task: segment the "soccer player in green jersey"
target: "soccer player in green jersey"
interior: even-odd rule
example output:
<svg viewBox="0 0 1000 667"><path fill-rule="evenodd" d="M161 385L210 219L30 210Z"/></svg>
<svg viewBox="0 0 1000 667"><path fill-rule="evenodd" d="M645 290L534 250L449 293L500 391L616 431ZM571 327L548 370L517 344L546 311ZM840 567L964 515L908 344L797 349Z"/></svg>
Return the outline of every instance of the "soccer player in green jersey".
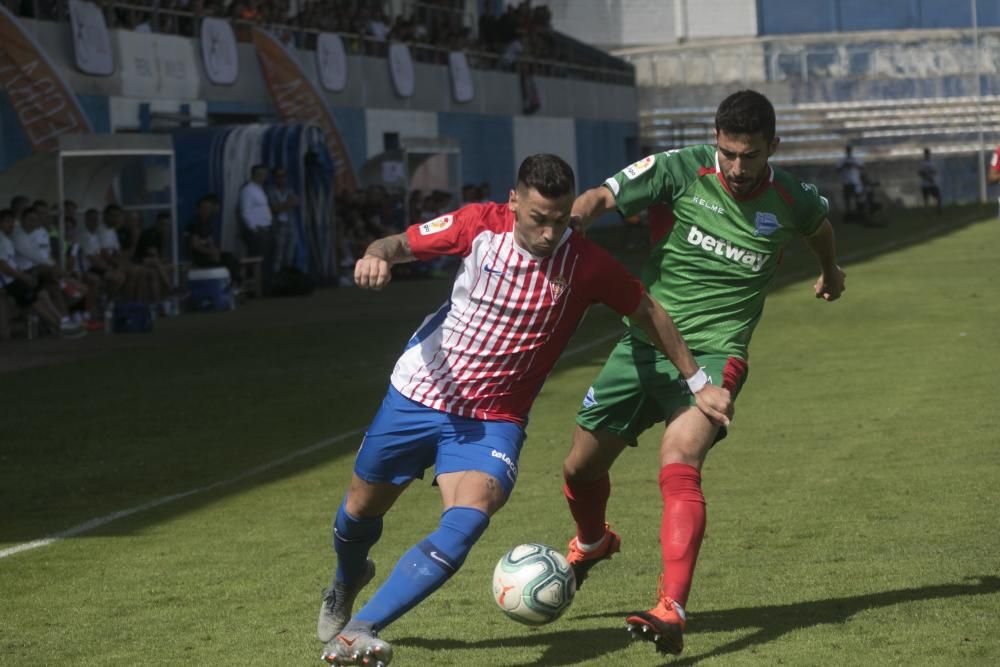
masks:
<svg viewBox="0 0 1000 667"><path fill-rule="evenodd" d="M829 204L814 187L767 163L778 147L773 106L763 95L746 89L727 97L716 110L716 145L695 146L648 156L576 198L572 211L582 225L613 208L629 217L656 203L669 205L675 222L670 232L654 243L641 275L648 292L671 314L702 369L699 382L721 383L735 397L747 377L748 344L762 313L766 288L774 277L783 246L800 235L818 259L821 273L815 285L816 298L834 302L844 291L845 275L837 264L833 230L827 218ZM664 503L660 533L663 570L655 608L627 615L627 627L634 637L653 641L659 650L679 655L683 647L684 611L706 522L700 470L711 446L727 434L725 428L712 423L693 405L690 390L678 372L637 327L631 327L620 340L582 402L571 450L564 462L565 494L578 529L570 543L568 556L580 586L593 565L619 551L621 539L605 522L610 488L609 471L614 461L641 433L660 421L666 424L660 445L658 477Z"/></svg>

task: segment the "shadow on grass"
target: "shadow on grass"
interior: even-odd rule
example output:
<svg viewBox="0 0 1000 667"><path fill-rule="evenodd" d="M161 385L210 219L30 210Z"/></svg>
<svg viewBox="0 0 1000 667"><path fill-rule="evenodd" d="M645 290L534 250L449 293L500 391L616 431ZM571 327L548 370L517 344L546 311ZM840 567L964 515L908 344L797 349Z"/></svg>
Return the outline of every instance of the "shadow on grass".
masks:
<svg viewBox="0 0 1000 667"><path fill-rule="evenodd" d="M702 660L740 652L754 646L766 644L795 631L828 624L842 624L859 612L906 603L1000 593L1000 577L993 576L969 577L971 583L933 585L915 588L891 590L872 594L771 606L738 608L692 614L687 637L703 633L730 633L750 629L757 629L752 633L722 645L703 654L668 660L664 665L676 666L694 664ZM604 618L623 618L627 612L612 612L578 617L583 619ZM568 639L554 632L550 637L560 643L557 650L555 644L550 650L558 654L571 649L560 644Z"/></svg>
<svg viewBox="0 0 1000 667"><path fill-rule="evenodd" d="M527 648L541 648L545 650L538 658L522 664L526 667L530 665L543 665L550 666L571 665L609 655L626 647L630 640L628 634L622 629L612 628L539 632L503 639L492 639L467 642L459 639L432 639L413 637L402 637L391 642L398 647L417 647L434 651L483 649L492 652L502 649L505 643L519 650Z"/></svg>
<svg viewBox="0 0 1000 667"><path fill-rule="evenodd" d="M223 318L175 318L152 338L90 337L91 356L8 374L7 383L20 389L5 405L14 426L12 437L26 444L0 453L0 541L16 543L77 526L90 519L138 507L128 520L84 531L86 535L120 535L223 498L343 458L345 467L359 440L356 436L301 456L302 438L288 436L281 420L301 421L309 433L364 427L379 403L399 343L412 331L425 302L436 304L448 285L422 282L377 298L350 290L328 290L298 304L268 299ZM839 252L849 265L946 235L995 215L992 208L967 206L949 209L942 218L922 211L895 211L886 229L837 226ZM803 244L791 244L775 283L775 289L798 283L815 273L815 260ZM283 383L325 387L318 376L339 378L341 406L336 414L308 388L294 394L308 411L289 401ZM590 365L597 372L613 342L608 341L556 366L553 377L573 366ZM642 255L616 247L616 229L601 236L596 229L593 236L635 268ZM49 355L56 348L43 342L31 346L37 355ZM123 432L135 424L137 436L106 438L108 432ZM147 513L144 502L176 499ZM596 332L593 315L584 326ZM115 365L107 364L102 357L114 355ZM174 355L165 355L162 345L169 344ZM122 390L145 378L134 390Z"/></svg>

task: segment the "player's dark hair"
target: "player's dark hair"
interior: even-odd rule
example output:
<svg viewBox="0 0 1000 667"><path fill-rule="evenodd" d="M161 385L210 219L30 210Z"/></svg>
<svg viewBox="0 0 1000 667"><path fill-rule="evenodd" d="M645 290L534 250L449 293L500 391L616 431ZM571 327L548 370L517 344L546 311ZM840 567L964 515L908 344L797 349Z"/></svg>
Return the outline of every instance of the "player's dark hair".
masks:
<svg viewBox="0 0 1000 667"><path fill-rule="evenodd" d="M534 189L546 198L553 199L575 192L575 178L572 168L561 158L552 154L537 154L525 158L518 169L517 182L518 186L523 186L529 189Z"/></svg>
<svg viewBox="0 0 1000 667"><path fill-rule="evenodd" d="M715 120L716 131L722 131L730 135L749 135L761 133L769 144L776 135L776 118L773 106L765 96L753 90L742 90L731 95L724 99L717 109Z"/></svg>

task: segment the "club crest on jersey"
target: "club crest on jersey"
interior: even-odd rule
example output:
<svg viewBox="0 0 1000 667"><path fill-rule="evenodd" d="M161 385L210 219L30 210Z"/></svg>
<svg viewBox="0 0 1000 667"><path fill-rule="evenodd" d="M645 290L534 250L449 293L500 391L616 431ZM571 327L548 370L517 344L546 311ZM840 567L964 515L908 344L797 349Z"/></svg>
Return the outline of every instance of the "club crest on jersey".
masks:
<svg viewBox="0 0 1000 667"><path fill-rule="evenodd" d="M561 275L549 280L549 286L553 301L554 302L558 302L560 298L564 293L568 286L566 279Z"/></svg>
<svg viewBox="0 0 1000 667"><path fill-rule="evenodd" d="M453 219L453 215L444 215L420 225L419 230L421 235L431 235L446 230L452 225Z"/></svg>
<svg viewBox="0 0 1000 667"><path fill-rule="evenodd" d="M629 166L623 172L630 181L634 179L652 167L655 162L655 155L650 155L637 162L636 162Z"/></svg>
<svg viewBox="0 0 1000 667"><path fill-rule="evenodd" d="M754 225L755 229L754 236L769 236L781 227L777 218L774 214L767 212L757 212Z"/></svg>

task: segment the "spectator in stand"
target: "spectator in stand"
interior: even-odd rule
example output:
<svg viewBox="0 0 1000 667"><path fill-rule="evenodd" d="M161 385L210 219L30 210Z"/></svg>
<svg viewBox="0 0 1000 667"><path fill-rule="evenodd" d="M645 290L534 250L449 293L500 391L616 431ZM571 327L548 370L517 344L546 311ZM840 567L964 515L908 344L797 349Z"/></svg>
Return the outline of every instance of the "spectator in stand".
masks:
<svg viewBox="0 0 1000 667"><path fill-rule="evenodd" d="M289 187L287 172L284 167L276 167L272 172L272 183L266 190L272 216L273 236L274 244L272 272L276 272L285 266L292 265L294 261L296 234L293 218L293 212L301 205L298 195Z"/></svg>
<svg viewBox="0 0 1000 667"><path fill-rule="evenodd" d="M22 276L7 274L37 293L46 292L47 302L52 304L59 316L59 331L70 336L83 329L81 325L69 316L69 308L60 285L60 278L51 255L50 239L47 230L42 226L39 214L32 206L22 211L20 225L12 224L8 234L14 248L14 267ZM32 280L24 281L23 276L29 276Z"/></svg>
<svg viewBox="0 0 1000 667"><path fill-rule="evenodd" d="M100 213L95 209L88 209L84 215L84 226L78 233L77 237L80 250L79 268L82 273L97 281L97 291L104 294L108 298L113 298L119 295L125 282L125 277L124 273L112 266L102 252L100 237Z"/></svg>
<svg viewBox="0 0 1000 667"><path fill-rule="evenodd" d="M240 282L240 261L230 253L221 251L216 244L213 233L214 220L218 210L218 198L214 195L204 195L197 202L195 217L188 226L186 232L187 247L192 266L199 268L206 268L225 267L230 274L230 278L234 285L239 286Z"/></svg>
<svg viewBox="0 0 1000 667"><path fill-rule="evenodd" d="M407 208L407 224L411 225L422 221L422 206L424 197L423 192L419 189L415 189L409 192Z"/></svg>
<svg viewBox="0 0 1000 667"><path fill-rule="evenodd" d="M928 207L930 198L935 199L937 212L942 213L942 205L940 189L938 182L938 170L934 162L931 158L931 150L928 148L924 148L924 158L921 162L918 172L921 184L921 193L923 198L924 206Z"/></svg>
<svg viewBox="0 0 1000 667"><path fill-rule="evenodd" d="M864 167L861 161L854 157L852 148L849 144L845 149L845 155L838 164L837 169L841 179L845 210L844 217L844 222L852 222L856 219L861 222L867 222L863 177Z"/></svg>
<svg viewBox="0 0 1000 667"><path fill-rule="evenodd" d="M85 331L56 307L47 291L38 289L38 279L33 275L18 269L14 244L11 238L15 225L15 216L11 209L0 210L0 300L6 301L10 296L20 308L31 310L55 332L59 332L62 336L75 338L85 335Z"/></svg>
<svg viewBox="0 0 1000 667"><path fill-rule="evenodd" d="M121 234L119 231L124 224L124 215L121 207L116 204L108 204L105 208L103 214L103 223L98 229L97 234L101 251L101 256L108 265L121 273L124 277L124 283L121 290L121 297L131 301L143 301L146 296L145 292L147 283L145 270L132 264L131 257L123 253L120 238Z"/></svg>
<svg viewBox="0 0 1000 667"><path fill-rule="evenodd" d="M271 270L273 246L273 216L264 187L268 177L268 169L266 165L258 164L252 167L250 180L246 182L240 190L238 216L240 223L241 235L246 251L246 256L263 258L264 285L267 285Z"/></svg>
<svg viewBox="0 0 1000 667"><path fill-rule="evenodd" d="M173 308L167 297L175 290L169 272L171 258L172 215L167 212L160 212L156 217L154 225L142 231L138 238L133 256L133 262L145 268L153 302L159 304L160 314L167 315L173 312Z"/></svg>
<svg viewBox="0 0 1000 667"><path fill-rule="evenodd" d="M123 213L123 221L116 231L119 241L121 252L125 257L134 258L135 252L139 237L143 228L142 222L138 212L133 210L128 210Z"/></svg>

